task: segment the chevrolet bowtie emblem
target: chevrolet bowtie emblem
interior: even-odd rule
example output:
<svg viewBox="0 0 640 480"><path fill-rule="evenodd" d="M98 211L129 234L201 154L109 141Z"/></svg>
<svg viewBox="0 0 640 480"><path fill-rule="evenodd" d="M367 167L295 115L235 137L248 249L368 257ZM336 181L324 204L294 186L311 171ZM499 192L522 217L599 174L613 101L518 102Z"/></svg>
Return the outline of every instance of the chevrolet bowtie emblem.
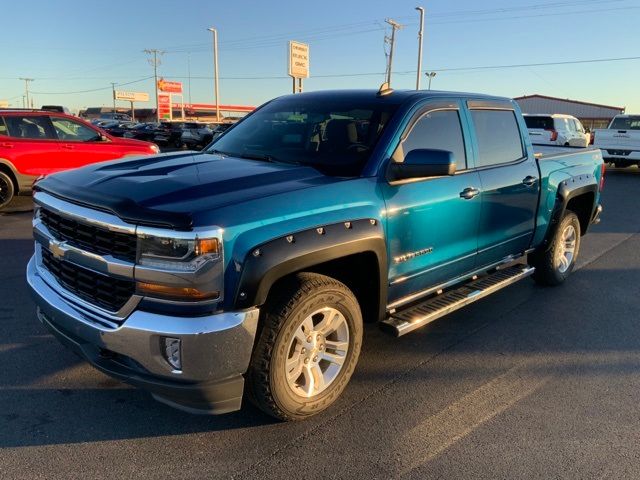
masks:
<svg viewBox="0 0 640 480"><path fill-rule="evenodd" d="M50 242L49 247L49 249L52 254L56 259L60 259L64 258L66 250L64 247L63 243L57 242Z"/></svg>

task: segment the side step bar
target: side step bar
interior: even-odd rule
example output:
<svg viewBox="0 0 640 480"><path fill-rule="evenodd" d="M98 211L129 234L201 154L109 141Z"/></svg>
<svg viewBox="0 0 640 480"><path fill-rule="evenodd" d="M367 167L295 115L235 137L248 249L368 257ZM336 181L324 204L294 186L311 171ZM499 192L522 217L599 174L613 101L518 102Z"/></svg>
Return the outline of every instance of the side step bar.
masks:
<svg viewBox="0 0 640 480"><path fill-rule="evenodd" d="M380 323L384 330L389 330L398 337L417 329L445 315L483 298L497 291L533 274L535 268L522 264L516 264L469 282L455 289L447 291L427 300L392 314Z"/></svg>

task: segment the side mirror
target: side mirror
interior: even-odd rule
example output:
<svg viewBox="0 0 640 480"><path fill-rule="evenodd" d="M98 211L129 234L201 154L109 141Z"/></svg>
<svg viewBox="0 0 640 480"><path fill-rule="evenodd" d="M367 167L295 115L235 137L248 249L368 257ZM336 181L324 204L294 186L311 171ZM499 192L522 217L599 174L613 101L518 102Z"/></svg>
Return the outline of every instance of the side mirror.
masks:
<svg viewBox="0 0 640 480"><path fill-rule="evenodd" d="M456 163L453 152L449 151L433 149L415 149L406 154L403 162L392 162L390 165L390 176L392 181L416 178L433 177L439 176L454 175L456 170Z"/></svg>

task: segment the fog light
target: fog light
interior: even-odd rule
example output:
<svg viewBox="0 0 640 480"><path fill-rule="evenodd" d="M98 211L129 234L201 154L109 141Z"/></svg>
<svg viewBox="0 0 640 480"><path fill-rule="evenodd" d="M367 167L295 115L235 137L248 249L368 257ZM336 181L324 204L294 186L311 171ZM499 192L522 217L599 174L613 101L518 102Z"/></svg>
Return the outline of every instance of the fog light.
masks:
<svg viewBox="0 0 640 480"><path fill-rule="evenodd" d="M181 340L176 338L164 337L164 354L165 358L170 365L176 370L181 370Z"/></svg>

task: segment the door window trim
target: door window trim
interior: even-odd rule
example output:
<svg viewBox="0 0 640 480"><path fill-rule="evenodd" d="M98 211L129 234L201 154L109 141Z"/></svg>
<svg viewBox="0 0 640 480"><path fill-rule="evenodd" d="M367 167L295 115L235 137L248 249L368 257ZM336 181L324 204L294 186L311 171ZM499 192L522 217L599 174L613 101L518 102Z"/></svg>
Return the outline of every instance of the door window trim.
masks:
<svg viewBox="0 0 640 480"><path fill-rule="evenodd" d="M419 120L428 114L437 111L453 111L457 112L465 155L465 160L466 168L463 170L456 170L455 175L463 175L471 172L475 169L470 165L472 160L475 160L473 156L474 152L472 146L467 139L469 135L465 120L464 111L458 98L454 100L431 100L419 106L408 121L397 142L392 152L384 169L384 176L388 183L393 186L439 179L444 177L427 177L390 181L388 175L389 167L392 162L397 162L396 157L401 149L401 146L409 135Z"/></svg>

